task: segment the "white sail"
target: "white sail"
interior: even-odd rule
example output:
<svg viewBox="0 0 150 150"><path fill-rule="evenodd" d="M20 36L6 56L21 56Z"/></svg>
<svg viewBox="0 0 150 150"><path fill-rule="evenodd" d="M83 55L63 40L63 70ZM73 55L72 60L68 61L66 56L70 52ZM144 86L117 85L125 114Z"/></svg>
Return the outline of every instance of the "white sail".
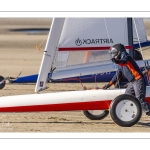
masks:
<svg viewBox="0 0 150 150"><path fill-rule="evenodd" d="M127 19L125 18L80 18L66 18L64 24L59 43L59 50L62 50L62 48L69 48L90 47L102 47L102 46L106 47L111 45L117 42L122 43L124 43L126 46L128 43L128 39L126 39L121 35L127 33ZM107 27L109 34L109 36L108 36L106 28ZM106 21L106 25L105 23Z"/></svg>
<svg viewBox="0 0 150 150"><path fill-rule="evenodd" d="M52 75L52 79L58 79L76 76L93 74L116 70L116 66L111 63L110 58L111 57L108 53L109 47L115 44L120 43L125 45L127 49L131 48L131 45L128 45L128 37L127 18L55 18L52 25L46 47L42 62L41 67L38 78L35 91L36 93L40 89L44 88L47 80L47 76L51 68L56 68ZM138 28L138 33L139 39L143 42L147 40L143 20L144 19L138 18L135 19L137 30ZM135 28L133 25L133 38L137 39L137 33L135 32ZM136 40L133 42L137 42ZM108 64L108 66L104 65Z"/></svg>
<svg viewBox="0 0 150 150"><path fill-rule="evenodd" d="M110 60L110 56L106 50L108 50L110 46L114 45L116 43L122 43L127 46L128 44L128 38L126 37L127 31L127 19L125 18L106 18L108 19L102 18L66 18L64 24L62 32L60 38L58 46L58 52L57 52L53 66L55 66L57 70L61 70L65 67L73 66L73 68L77 65L79 64L96 62ZM118 24L119 21L119 26Z"/></svg>

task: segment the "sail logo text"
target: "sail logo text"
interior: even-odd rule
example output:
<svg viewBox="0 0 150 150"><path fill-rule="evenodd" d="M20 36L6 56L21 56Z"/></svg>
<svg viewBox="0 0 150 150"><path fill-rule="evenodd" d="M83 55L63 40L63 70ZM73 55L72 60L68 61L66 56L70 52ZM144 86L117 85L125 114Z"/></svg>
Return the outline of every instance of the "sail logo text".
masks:
<svg viewBox="0 0 150 150"><path fill-rule="evenodd" d="M76 45L79 46L89 44L104 44L107 43L105 44L113 43L113 40L111 39L82 39L82 40L78 38L75 42Z"/></svg>

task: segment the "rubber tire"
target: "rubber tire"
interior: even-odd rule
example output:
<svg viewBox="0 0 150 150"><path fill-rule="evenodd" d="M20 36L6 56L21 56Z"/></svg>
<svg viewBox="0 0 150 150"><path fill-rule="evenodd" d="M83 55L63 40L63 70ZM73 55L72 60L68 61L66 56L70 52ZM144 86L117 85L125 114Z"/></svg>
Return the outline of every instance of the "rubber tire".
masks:
<svg viewBox="0 0 150 150"><path fill-rule="evenodd" d="M3 89L5 86L6 82L5 81L1 84L0 85L0 89ZM4 81L4 77L0 76L0 83L3 79Z"/></svg>
<svg viewBox="0 0 150 150"><path fill-rule="evenodd" d="M120 95L113 100L110 105L110 115L113 121L120 126L125 127L130 127L137 123L140 119L142 115L142 108L140 103L137 98L131 95L125 94L121 94L123 95ZM119 102L123 101L121 100L129 100L133 102L136 106L137 110L137 113L133 120L129 121L124 121L118 118L116 114L116 108Z"/></svg>
<svg viewBox="0 0 150 150"><path fill-rule="evenodd" d="M85 111L83 111L83 113L88 119L93 120L101 120L107 117L109 113L109 110L104 110L104 112L98 115L94 115L89 112L89 110Z"/></svg>
<svg viewBox="0 0 150 150"><path fill-rule="evenodd" d="M138 61L139 60L143 60L143 58L140 52L140 51L134 49L134 60Z"/></svg>

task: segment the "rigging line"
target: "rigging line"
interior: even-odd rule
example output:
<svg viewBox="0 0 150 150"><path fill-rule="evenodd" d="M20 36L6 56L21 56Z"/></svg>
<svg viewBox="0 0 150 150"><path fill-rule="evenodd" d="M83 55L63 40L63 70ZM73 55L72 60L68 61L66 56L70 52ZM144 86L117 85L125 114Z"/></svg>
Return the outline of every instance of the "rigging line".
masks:
<svg viewBox="0 0 150 150"><path fill-rule="evenodd" d="M84 87L80 78L82 73L80 73L80 77L79 75L78 79L83 89L86 89L86 87Z"/></svg>
<svg viewBox="0 0 150 150"><path fill-rule="evenodd" d="M128 28L127 25L127 19L124 27L124 43L126 43L126 42L128 39L127 40L128 34L126 30Z"/></svg>
<svg viewBox="0 0 150 150"><path fill-rule="evenodd" d="M106 19L104 18L105 25L107 33L108 38L110 41L110 38L107 26ZM110 49L111 47L111 43L109 41Z"/></svg>
<svg viewBox="0 0 150 150"><path fill-rule="evenodd" d="M110 41L110 38L107 26L106 19L104 18L105 25L107 33L107 35ZM120 88L119 79L117 75L117 82L120 90ZM115 70L117 73L117 67L115 63L113 63L114 65ZM111 49L111 45L112 46L110 42L109 43ZM110 56L111 58L111 53ZM120 91L121 93L121 90Z"/></svg>
<svg viewBox="0 0 150 150"><path fill-rule="evenodd" d="M39 46L37 45L36 44L36 49L40 50L40 48L45 40L48 38L46 36L42 41Z"/></svg>
<svg viewBox="0 0 150 150"><path fill-rule="evenodd" d="M16 78L18 78L27 66L30 61L33 57L37 51L37 49L36 49L28 60L26 64L25 65ZM39 51L40 49L40 48L43 43L46 38L44 38L44 40L43 40L38 48Z"/></svg>
<svg viewBox="0 0 150 150"><path fill-rule="evenodd" d="M30 57L25 65L21 71L18 75L17 78L19 77L26 67L27 65L33 57L35 53L37 50L35 50L31 57Z"/></svg>
<svg viewBox="0 0 150 150"><path fill-rule="evenodd" d="M95 83L96 87L94 88L97 88L97 84L96 75L95 73Z"/></svg>
<svg viewBox="0 0 150 150"><path fill-rule="evenodd" d="M43 43L47 38L48 37L45 37L39 46L39 49L41 47Z"/></svg>
<svg viewBox="0 0 150 150"><path fill-rule="evenodd" d="M141 46L139 38L139 36L136 25L134 17L133 20L136 32L138 40L138 43L140 47L141 54L143 58L144 60L144 58Z"/></svg>

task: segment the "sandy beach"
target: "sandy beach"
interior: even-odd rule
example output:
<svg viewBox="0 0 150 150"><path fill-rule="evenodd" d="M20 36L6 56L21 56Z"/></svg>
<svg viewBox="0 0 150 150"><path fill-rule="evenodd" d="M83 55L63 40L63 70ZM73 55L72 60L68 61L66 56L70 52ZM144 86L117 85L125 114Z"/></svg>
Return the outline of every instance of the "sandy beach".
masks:
<svg viewBox="0 0 150 150"><path fill-rule="evenodd" d="M0 18L0 75L5 77L9 76L16 77L20 74L20 76L28 75L33 74L38 74L46 42L48 36L48 32L38 33L39 34L23 32L18 31L18 29L28 29L32 28L39 29L37 28L49 29L51 24L52 18L15 18ZM85 117L81 111L71 111L69 112L28 113L20 113L16 114L12 113L6 114L0 114L0 132L150 132L150 127L148 123L150 121L150 117L148 117L143 113L141 120L135 125L131 127L121 127L115 124L109 116L102 120L96 121L90 120ZM0 96L18 95L27 94L33 94L34 92L35 84L6 84L5 88L0 91ZM82 90L82 87L80 83L57 83L50 84L50 88L42 92L52 92L72 90ZM147 32L148 39L150 39L150 20L145 20L146 34ZM150 48L143 50L144 59L150 58ZM95 83L84 83L84 86L91 87L95 87ZM100 88L105 83L97 83ZM40 50L36 50L36 45L40 46Z"/></svg>

